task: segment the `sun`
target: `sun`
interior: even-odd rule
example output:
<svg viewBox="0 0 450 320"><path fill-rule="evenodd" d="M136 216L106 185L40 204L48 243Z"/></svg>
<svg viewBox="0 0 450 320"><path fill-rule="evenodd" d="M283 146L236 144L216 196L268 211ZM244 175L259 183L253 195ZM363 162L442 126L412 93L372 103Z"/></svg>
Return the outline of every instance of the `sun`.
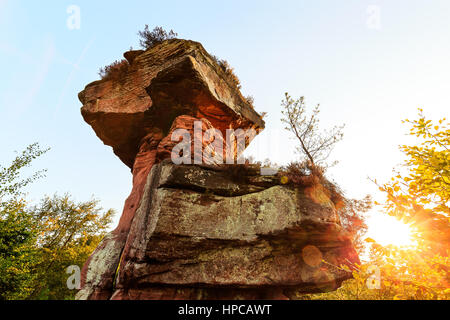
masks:
<svg viewBox="0 0 450 320"><path fill-rule="evenodd" d="M415 243L412 236L412 231L410 227L406 224L389 215L378 212L375 212L370 215L366 221L368 228L367 236L374 240L382 246L393 245L400 247L412 247Z"/></svg>

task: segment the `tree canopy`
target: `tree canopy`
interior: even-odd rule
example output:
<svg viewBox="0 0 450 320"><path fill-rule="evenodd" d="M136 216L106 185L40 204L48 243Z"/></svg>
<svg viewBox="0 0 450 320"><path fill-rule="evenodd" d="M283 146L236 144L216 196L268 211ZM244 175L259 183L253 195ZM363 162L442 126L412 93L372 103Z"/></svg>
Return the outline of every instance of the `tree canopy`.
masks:
<svg viewBox="0 0 450 320"><path fill-rule="evenodd" d="M62 196L45 197L39 204L32 205L27 202L23 193L24 186L44 176L45 171L39 171L27 178L21 178L22 168L30 166L33 160L45 153L49 149L43 149L36 143L26 148L21 154L16 157L8 167L0 167L0 300L11 299L72 299L75 293L67 288L66 283L67 277L66 268L71 265L82 266L88 257L96 247L110 225L114 211L110 209L105 211L99 207L99 201L94 199L82 202L76 202L72 200L69 194Z"/></svg>
<svg viewBox="0 0 450 320"><path fill-rule="evenodd" d="M439 299L446 300L450 299L450 280L449 240L450 232L449 201L450 163L450 127L445 118L434 123L423 115L423 110L419 109L418 120L406 120L402 122L411 126L409 133L418 142L414 145L401 145L400 150L407 156L402 168L404 172L397 172L388 183L378 186L386 196L386 201L382 205L384 213L395 217L410 226L417 246L404 248L391 245L383 246L368 237L366 240L370 248L369 260L350 269L353 274L353 279L344 282L343 286L334 292L298 297L302 299Z"/></svg>

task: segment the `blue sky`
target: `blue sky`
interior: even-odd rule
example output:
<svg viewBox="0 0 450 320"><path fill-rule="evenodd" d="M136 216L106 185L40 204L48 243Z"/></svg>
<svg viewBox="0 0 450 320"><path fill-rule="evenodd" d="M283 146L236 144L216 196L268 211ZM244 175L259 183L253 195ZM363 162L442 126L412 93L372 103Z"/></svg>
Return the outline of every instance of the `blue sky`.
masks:
<svg viewBox="0 0 450 320"><path fill-rule="evenodd" d="M0 0L0 65L3 75L0 79L0 121L2 137L0 141L0 164L7 165L19 150L36 141L53 149L34 163L33 170L48 168L47 177L27 188L30 199L36 201L46 194L70 192L76 200L85 200L95 195L105 208L115 208L120 216L124 200L131 190L131 175L129 169L114 156L110 147L104 146L81 116L77 94L90 82L98 79L98 69L121 57L130 46L138 47L137 31L147 24L174 30L183 38L199 41L211 53L228 60L241 80L244 94L253 94L257 111L267 111L266 130L251 144L248 153L263 161L267 157L278 163L285 163L298 157L294 151L295 141L282 131L280 102L286 90L293 96L305 95L308 106L320 103L322 126L346 123L344 140L337 146L331 158L340 162L328 172L351 197L362 197L368 193L380 198L376 188L366 177L385 181L391 176L392 168L403 160L397 145L412 142L400 120L414 117L421 106L430 118L449 116L450 68L450 1L383 1L379 0L327 1L127 1L24 1ZM67 26L67 9L71 4L80 7L80 29L70 30ZM373 8L381 14L374 16Z"/></svg>

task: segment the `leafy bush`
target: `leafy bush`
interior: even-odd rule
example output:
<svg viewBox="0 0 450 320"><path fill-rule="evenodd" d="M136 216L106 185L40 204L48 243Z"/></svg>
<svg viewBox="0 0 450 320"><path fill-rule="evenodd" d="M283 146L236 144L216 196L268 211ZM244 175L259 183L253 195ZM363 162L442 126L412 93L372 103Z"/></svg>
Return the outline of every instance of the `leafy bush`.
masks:
<svg viewBox="0 0 450 320"><path fill-rule="evenodd" d="M32 291L27 299L72 299L76 292L67 288L66 281L68 276L65 271L68 266L75 265L81 267L95 249L105 235L114 214L114 210L103 210L99 205L99 201L95 199L82 202L76 202L72 200L70 195L59 196L55 194L53 197L45 197L39 204L29 208L27 213L33 218L33 226L38 235L34 247L37 252L38 259L35 264L33 274L35 278Z"/></svg>
<svg viewBox="0 0 450 320"><path fill-rule="evenodd" d="M436 122L427 119L420 108L418 119L403 121L411 125L409 134L417 138L416 143L411 145L401 145L400 149L406 156L401 172L395 172L390 182L379 186L380 190L386 194L386 201L383 205L385 214L395 217L410 227L414 244L409 246L382 245L370 238L364 239L370 246L367 261L352 270L353 278L344 282L341 288L333 292L311 295L298 296L299 299L325 299L354 300L365 299L422 300L427 299L450 300L450 269L449 246L450 222L448 216L450 210L448 201L449 197L450 169L450 124L444 118ZM378 284L375 288L367 284Z"/></svg>
<svg viewBox="0 0 450 320"><path fill-rule="evenodd" d="M172 30L171 29L168 33L161 27L155 27L151 32L149 29L148 25L145 25L144 30L138 32L139 37L141 38L139 42L141 47L146 50L151 48L157 44L163 42L164 40L175 39L179 35Z"/></svg>
<svg viewBox="0 0 450 320"><path fill-rule="evenodd" d="M0 164L0 300L35 299L73 299L76 292L67 288L66 283L67 278L66 269L68 265L76 265L81 266L96 247L108 229L114 210L105 211L98 206L98 201L94 199L89 201L77 203L71 200L69 195L49 197L44 198L40 204L30 207L25 198L23 188L30 184L44 175L45 171L39 171L27 178L22 179L22 170L31 165L33 160L44 154L49 149L42 149L39 144L35 143L28 147L12 161L11 165L4 167Z"/></svg>
<svg viewBox="0 0 450 320"><path fill-rule="evenodd" d="M111 64L102 68L100 68L99 73L98 73L102 80L117 80L123 77L126 73L128 69L129 65L128 61L125 59L121 59L123 60L117 60L115 61Z"/></svg>

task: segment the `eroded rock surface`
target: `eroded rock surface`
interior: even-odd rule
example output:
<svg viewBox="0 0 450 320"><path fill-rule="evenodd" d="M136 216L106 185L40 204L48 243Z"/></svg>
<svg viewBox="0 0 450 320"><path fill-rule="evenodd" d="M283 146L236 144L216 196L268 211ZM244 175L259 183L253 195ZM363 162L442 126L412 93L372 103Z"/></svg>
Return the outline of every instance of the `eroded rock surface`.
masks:
<svg viewBox="0 0 450 320"><path fill-rule="evenodd" d="M115 154L133 171L133 185L131 193L125 202L123 212L117 228L105 238L85 264L82 270L82 289L78 295L79 299L105 299L111 296L121 257L126 254L125 245L134 215L139 205L144 189L146 179L153 165L170 156L171 149L177 143L171 140L171 133L177 129L187 129L194 138L194 121L202 120L202 135L209 127L219 129L225 138L227 129L254 129L256 133L264 128L264 122L243 97L236 86L228 80L223 71L199 43L185 40L168 40L146 51L130 51L123 54L129 62L128 70L118 79L114 78L96 81L89 84L78 96L83 105L81 112L85 121L92 127L99 138L107 145L111 146ZM202 141L202 150L208 146L208 141ZM252 136L246 143L250 143ZM193 150L192 157L196 156Z"/></svg>
<svg viewBox="0 0 450 320"><path fill-rule="evenodd" d="M350 275L335 267L358 259L350 240L342 230L334 205L325 194L312 198L310 190L281 185L278 177L260 176L253 166L241 166L242 170L237 174L230 173L226 166L175 165L166 160L153 167L147 178L143 198L134 218L126 246L128 254L124 258L116 282L112 299L163 299L220 298L235 299L240 297L253 298L279 298L289 296L289 291L304 292L335 290ZM313 192L321 193L320 189Z"/></svg>
<svg viewBox="0 0 450 320"><path fill-rule="evenodd" d="M203 151L208 149L211 141L201 140L201 153L191 145L191 155L202 158L203 165L174 165L170 160L172 149L179 141L172 141L172 133L178 129L185 129L194 138L212 128L219 129L225 138L227 129L253 129L257 133L264 128L264 122L243 97L236 86L228 80L223 71L199 43L183 40L168 40L146 51L130 51L123 54L130 64L125 73L118 79L114 78L91 83L78 95L83 105L81 112L86 122L91 125L98 137L132 170L133 184L131 195L127 198L118 227L104 238L82 269L82 288L77 295L79 299L280 299L288 297L290 291L311 292L335 289L349 274L331 266L358 260L350 240L341 229L334 205L320 188L294 188L279 184L279 177L261 176L257 167L250 166L220 165L221 160L216 157L205 158ZM194 123L201 120L201 133L194 131ZM238 151L234 150L231 156L236 159ZM254 136L250 136L247 145Z"/></svg>
<svg viewBox="0 0 450 320"><path fill-rule="evenodd" d="M259 130L264 128L264 122L243 97L237 87L228 81L223 71L199 43L186 40L169 40L146 51L132 51L124 54L131 62L127 72L118 80L102 80L91 83L78 95L83 105L81 112L86 122L90 124L100 139L107 145L112 146L115 154L128 166L132 169L141 144L141 139L158 128L163 134L168 132L175 118L181 115L189 115L198 119L205 118L216 128L222 130L225 137L225 128L254 128Z"/></svg>

